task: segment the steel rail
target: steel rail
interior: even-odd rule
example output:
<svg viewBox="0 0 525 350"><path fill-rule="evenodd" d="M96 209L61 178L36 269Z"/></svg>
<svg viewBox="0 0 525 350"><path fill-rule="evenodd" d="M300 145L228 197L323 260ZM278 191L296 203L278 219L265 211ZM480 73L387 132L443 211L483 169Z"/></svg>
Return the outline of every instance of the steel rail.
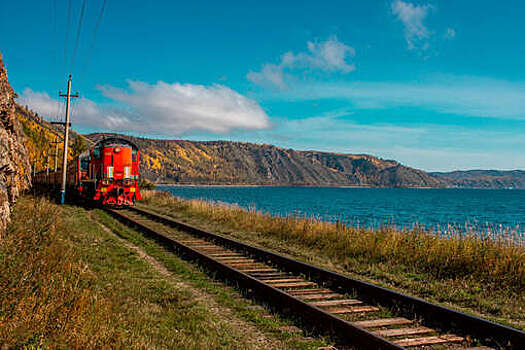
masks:
<svg viewBox="0 0 525 350"><path fill-rule="evenodd" d="M278 307L287 311L288 316L292 313L314 329L329 333L344 343L360 345L367 349L401 350L405 348L389 341L352 323L339 318L319 308L309 304L283 291L273 287L239 270L222 263L178 241L158 232L127 216L122 214L118 210L106 209L110 214L126 224L137 228L142 232L157 240L169 248L173 248L185 257L197 261L216 273L244 289L249 290L259 298L267 302L274 307ZM155 214L148 213L148 217ZM137 211L143 214L148 212Z"/></svg>
<svg viewBox="0 0 525 350"><path fill-rule="evenodd" d="M424 300L366 282L286 257L264 249L251 246L239 241L219 235L147 210L132 207L131 210L150 219L167 225L203 239L212 241L219 245L244 252L256 259L290 272L305 275L310 279L335 290L344 292L355 291L362 300L397 309L405 315L416 315L422 317L425 325L436 325L444 329L451 329L464 335L471 335L483 340L490 339L491 344L508 345L512 349L525 349L525 332L452 309L431 303ZM402 349L404 348L350 322L341 319L317 307L311 305L238 270L221 263L187 246L156 232L144 225L113 210L108 210L112 215L138 228L153 237L160 238L163 243L174 245L177 250L192 258L196 258L228 278L236 281L242 286L253 291L272 305L284 306L307 323L313 320L317 328L321 325L339 338L365 346L373 346L378 349Z"/></svg>

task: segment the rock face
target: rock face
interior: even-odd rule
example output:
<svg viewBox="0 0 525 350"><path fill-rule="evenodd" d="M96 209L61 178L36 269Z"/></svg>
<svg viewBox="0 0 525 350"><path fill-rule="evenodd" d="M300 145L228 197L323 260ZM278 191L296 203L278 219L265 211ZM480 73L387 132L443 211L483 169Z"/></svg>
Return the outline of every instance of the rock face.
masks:
<svg viewBox="0 0 525 350"><path fill-rule="evenodd" d="M7 72L4 66L1 53L0 55L0 234L4 231L9 220L12 206L15 202L20 192L27 188L30 183L30 166L26 149L23 144L23 140L24 136L18 121L15 116L15 104L14 100L15 94L8 82L7 76Z"/></svg>

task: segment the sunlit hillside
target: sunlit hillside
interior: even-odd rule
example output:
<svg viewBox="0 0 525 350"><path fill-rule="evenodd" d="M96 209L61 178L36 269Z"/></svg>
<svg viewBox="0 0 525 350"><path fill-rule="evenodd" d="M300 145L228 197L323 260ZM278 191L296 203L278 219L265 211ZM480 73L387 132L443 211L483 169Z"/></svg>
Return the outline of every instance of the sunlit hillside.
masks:
<svg viewBox="0 0 525 350"><path fill-rule="evenodd" d="M54 126L44 120L32 111L20 106L16 106L16 116L21 123L26 136L25 141L25 145L27 149L31 166L36 172L44 170L48 168L53 171L55 163L54 159L56 150L54 142L58 139L58 167L61 167L63 148L63 128L60 126ZM69 145L68 160L72 158L87 148L86 142L83 137L71 130Z"/></svg>

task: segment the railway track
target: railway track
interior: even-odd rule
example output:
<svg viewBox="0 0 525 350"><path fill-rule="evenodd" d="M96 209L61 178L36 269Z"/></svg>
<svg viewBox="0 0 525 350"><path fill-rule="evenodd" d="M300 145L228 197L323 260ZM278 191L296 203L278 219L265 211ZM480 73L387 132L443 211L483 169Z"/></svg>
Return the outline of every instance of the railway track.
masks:
<svg viewBox="0 0 525 350"><path fill-rule="evenodd" d="M179 222L171 218L138 208L122 210L106 209L110 214L122 222L138 229L186 258L197 261L211 271L237 285L284 314L298 317L304 325L318 332L332 335L340 344L351 344L364 349L525 349L525 333L515 329L418 299L407 295L358 280L314 266ZM489 347L478 348L473 345L482 344Z"/></svg>

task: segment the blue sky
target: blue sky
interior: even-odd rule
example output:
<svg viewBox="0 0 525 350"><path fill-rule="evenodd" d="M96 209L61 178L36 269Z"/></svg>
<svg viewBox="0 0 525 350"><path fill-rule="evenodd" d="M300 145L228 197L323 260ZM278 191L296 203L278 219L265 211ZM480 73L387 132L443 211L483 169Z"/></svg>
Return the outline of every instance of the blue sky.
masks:
<svg viewBox="0 0 525 350"><path fill-rule="evenodd" d="M74 102L72 119L75 129L82 132L113 131L142 136L204 140L221 139L275 144L282 147L353 153L368 153L427 170L474 169L478 168L525 169L525 30L522 22L525 14L525 3L518 1L420 1L398 0L356 1L246 1L181 3L173 1L156 2L108 0L72 0L68 26L69 0L2 2L0 9L0 44L11 83L20 96L18 100L52 120L63 115L63 105L57 101L57 91L65 89L67 72L73 73L73 89L83 96Z"/></svg>

